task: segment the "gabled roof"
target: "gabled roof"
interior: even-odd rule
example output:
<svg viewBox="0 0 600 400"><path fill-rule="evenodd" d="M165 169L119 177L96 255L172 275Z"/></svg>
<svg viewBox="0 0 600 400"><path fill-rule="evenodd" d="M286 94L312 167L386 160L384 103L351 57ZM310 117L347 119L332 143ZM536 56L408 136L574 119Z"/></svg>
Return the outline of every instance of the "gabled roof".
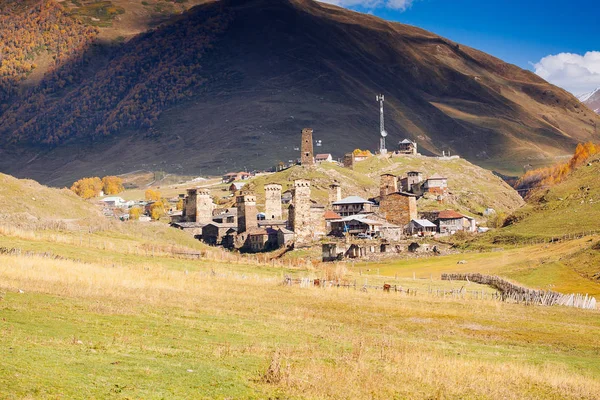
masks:
<svg viewBox="0 0 600 400"><path fill-rule="evenodd" d="M416 223L415 224L425 228L429 227L434 228L437 226L430 221L425 219L414 219L410 222Z"/></svg>
<svg viewBox="0 0 600 400"><path fill-rule="evenodd" d="M414 144L414 142L412 142L412 141L408 139L405 139L400 142L398 143L401 144Z"/></svg>
<svg viewBox="0 0 600 400"><path fill-rule="evenodd" d="M440 175L436 173L437 174L435 174L428 178L428 180L435 180L448 179L444 177L443 177Z"/></svg>
<svg viewBox="0 0 600 400"><path fill-rule="evenodd" d="M324 217L325 220L337 219L341 219L341 216L338 214L330 210L329 210L325 212Z"/></svg>
<svg viewBox="0 0 600 400"><path fill-rule="evenodd" d="M319 160L320 159L327 159L332 156L330 155L332 154L326 153L328 154L317 154L315 157L315 159Z"/></svg>
<svg viewBox="0 0 600 400"><path fill-rule="evenodd" d="M332 203L335 205L354 204L373 204L373 203L358 196L349 196L337 202Z"/></svg>
<svg viewBox="0 0 600 400"><path fill-rule="evenodd" d="M236 188L234 189L240 190L247 184L243 182L233 182L232 185Z"/></svg>
<svg viewBox="0 0 600 400"><path fill-rule="evenodd" d="M463 218L465 217L461 214L453 210L443 210L445 211L440 211L438 215L438 219L458 219Z"/></svg>
<svg viewBox="0 0 600 400"><path fill-rule="evenodd" d="M284 234L293 234L294 232L286 228L282 227L281 227L277 230L283 233Z"/></svg>

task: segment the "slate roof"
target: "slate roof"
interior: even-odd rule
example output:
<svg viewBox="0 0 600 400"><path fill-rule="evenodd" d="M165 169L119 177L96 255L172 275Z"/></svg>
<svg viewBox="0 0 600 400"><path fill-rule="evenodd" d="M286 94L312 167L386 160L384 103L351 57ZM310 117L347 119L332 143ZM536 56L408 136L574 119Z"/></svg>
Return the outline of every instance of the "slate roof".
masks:
<svg viewBox="0 0 600 400"><path fill-rule="evenodd" d="M373 204L373 203L358 196L349 196L337 202L332 203L335 205L356 204L365 204L365 203L369 204Z"/></svg>

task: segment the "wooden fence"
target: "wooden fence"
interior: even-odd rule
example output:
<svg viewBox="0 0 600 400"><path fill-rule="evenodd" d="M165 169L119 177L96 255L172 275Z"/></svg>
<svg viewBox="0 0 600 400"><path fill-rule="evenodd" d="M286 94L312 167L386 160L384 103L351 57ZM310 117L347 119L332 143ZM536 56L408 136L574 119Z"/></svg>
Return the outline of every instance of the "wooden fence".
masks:
<svg viewBox="0 0 600 400"><path fill-rule="evenodd" d="M457 281L467 281L490 286L498 290L503 301L528 304L549 306L558 305L587 309L596 309L596 299L587 295L575 294L566 295L552 291L538 290L531 289L516 285L506 280L496 276L484 275L475 273L457 274L442 274L442 280Z"/></svg>

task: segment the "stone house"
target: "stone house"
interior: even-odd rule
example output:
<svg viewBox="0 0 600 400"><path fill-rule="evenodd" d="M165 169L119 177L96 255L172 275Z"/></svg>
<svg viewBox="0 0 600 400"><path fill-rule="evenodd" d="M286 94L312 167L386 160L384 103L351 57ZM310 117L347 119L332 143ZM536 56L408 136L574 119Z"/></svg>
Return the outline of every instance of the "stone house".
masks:
<svg viewBox="0 0 600 400"><path fill-rule="evenodd" d="M278 230L271 228L256 228L247 232L247 236L246 243L244 249L251 252L260 252L272 250L278 248Z"/></svg>
<svg viewBox="0 0 600 400"><path fill-rule="evenodd" d="M350 196L343 199L332 204L333 211L343 217L346 216L355 215L361 213L368 213L372 212L373 207L374 203L370 201L364 199L358 196Z"/></svg>
<svg viewBox="0 0 600 400"><path fill-rule="evenodd" d="M193 236L198 239L202 238L202 234L203 234L202 230L205 224L193 222L171 222L170 226L181 230L192 235Z"/></svg>
<svg viewBox="0 0 600 400"><path fill-rule="evenodd" d="M327 210L323 216L323 218L325 221L326 233L330 233L332 229L331 222L334 220L338 220L342 218L340 215L330 210Z"/></svg>
<svg viewBox="0 0 600 400"><path fill-rule="evenodd" d="M227 234L229 230L237 228L237 224L233 223L223 223L213 222L206 225L202 228L202 238L203 242L214 246L219 245L223 245L223 239Z"/></svg>
<svg viewBox="0 0 600 400"><path fill-rule="evenodd" d="M398 143L398 147L397 154L408 155L417 155L418 151L417 147L417 143L412 141L408 139L405 139Z"/></svg>
<svg viewBox="0 0 600 400"><path fill-rule="evenodd" d="M416 195L410 193L400 192L392 193L380 199L379 209L379 213L384 216L387 222L404 227L413 219L417 219L417 212Z"/></svg>
<svg viewBox="0 0 600 400"><path fill-rule="evenodd" d="M423 186L423 190L425 193L429 193L437 195L443 195L447 193L448 189L448 179L438 174L434 174L434 175L428 178L425 182Z"/></svg>
<svg viewBox="0 0 600 400"><path fill-rule="evenodd" d="M408 230L409 234L413 235L428 236L433 236L437 231L437 225L430 221L426 219L413 219L409 224Z"/></svg>
<svg viewBox="0 0 600 400"><path fill-rule="evenodd" d="M315 157L315 161L319 164L325 162L333 162L333 158L331 154L317 154Z"/></svg>
<svg viewBox="0 0 600 400"><path fill-rule="evenodd" d="M421 188L423 181L423 176L421 172L417 171L407 171L407 176L401 179L400 182L401 191L415 194L419 194L422 192Z"/></svg>
<svg viewBox="0 0 600 400"><path fill-rule="evenodd" d="M453 234L459 231L465 230L465 216L453 210L445 210L439 212L436 222L440 234Z"/></svg>
<svg viewBox="0 0 600 400"><path fill-rule="evenodd" d="M284 227L280 227L277 231L277 243L278 247L282 247L287 245L293 241L294 239L294 232Z"/></svg>

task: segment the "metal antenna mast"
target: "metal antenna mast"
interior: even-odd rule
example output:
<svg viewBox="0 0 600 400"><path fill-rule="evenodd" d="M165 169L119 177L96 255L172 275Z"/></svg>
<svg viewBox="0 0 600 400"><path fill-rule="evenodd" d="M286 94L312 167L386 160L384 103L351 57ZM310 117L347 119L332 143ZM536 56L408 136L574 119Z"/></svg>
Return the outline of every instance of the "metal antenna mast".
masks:
<svg viewBox="0 0 600 400"><path fill-rule="evenodd" d="M384 122L384 101L385 99L383 94L381 94L376 96L376 100L380 103L380 136L381 134L380 143L380 154L387 154L385 139L387 135L387 132L385 131Z"/></svg>

